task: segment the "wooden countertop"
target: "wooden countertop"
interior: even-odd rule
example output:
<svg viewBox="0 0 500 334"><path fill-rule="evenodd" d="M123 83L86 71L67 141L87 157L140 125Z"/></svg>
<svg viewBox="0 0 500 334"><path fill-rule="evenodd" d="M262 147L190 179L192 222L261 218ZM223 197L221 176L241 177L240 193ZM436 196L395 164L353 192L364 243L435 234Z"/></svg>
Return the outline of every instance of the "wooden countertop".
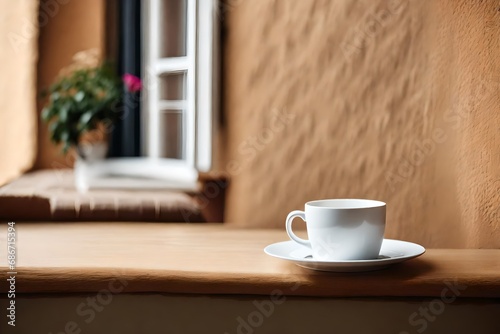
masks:
<svg viewBox="0 0 500 334"><path fill-rule="evenodd" d="M95 292L115 286L118 281L125 287L125 292L152 292L206 294L243 294L270 295L275 289L286 295L309 296L361 297L386 296L402 297L423 296L441 296L443 290L452 285L459 286L460 297L481 297L500 298L500 250L463 249L459 250L430 249L420 257L383 270L364 273L329 273L307 270L288 262L270 257L263 252L263 248L269 244L288 239L284 230L244 230L232 228L219 224L103 223L16 223L17 240L16 293L42 293ZM8 270L6 246L0 251L0 287L2 294L7 290L6 279ZM2 245L6 245L7 226L4 222L0 227L0 240Z"/></svg>

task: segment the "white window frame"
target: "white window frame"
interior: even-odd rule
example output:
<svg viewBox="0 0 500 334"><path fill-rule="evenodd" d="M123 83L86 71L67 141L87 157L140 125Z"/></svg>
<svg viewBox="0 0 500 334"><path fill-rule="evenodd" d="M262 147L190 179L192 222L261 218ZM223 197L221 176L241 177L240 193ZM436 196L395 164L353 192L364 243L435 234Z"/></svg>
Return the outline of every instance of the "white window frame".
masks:
<svg viewBox="0 0 500 334"><path fill-rule="evenodd" d="M181 57L160 58L160 44L162 35L160 17L162 9L162 0L150 0L142 3L150 5L144 12L148 14L144 21L145 34L148 38L145 48L145 62L144 67L147 74L152 76L150 86L146 88L146 94L142 108L148 115L144 124L148 135L144 152L148 156L160 159L160 142L161 138L160 123L161 109L168 108L181 109L183 113L183 143L185 160L180 160L189 168L195 168L195 162L194 149L196 88L195 84L196 60L197 0L186 0L187 10L186 35L186 55ZM186 71L185 101L159 101L160 75L173 74ZM167 161L172 159L164 159Z"/></svg>
<svg viewBox="0 0 500 334"><path fill-rule="evenodd" d="M220 80L219 76L220 70L220 29L219 0L198 0L198 13L203 13L203 15L198 15L198 21L197 82L197 99L196 107L197 113L196 160L196 164L198 171L207 172L212 169L216 149L215 145L218 128L218 120L220 108Z"/></svg>
<svg viewBox="0 0 500 334"><path fill-rule="evenodd" d="M144 34L145 38L144 44L150 46L144 48L144 62L143 67L149 86L145 89L142 108L143 112L143 132L148 134L143 143L142 148L144 155L178 166L182 165L202 172L207 172L211 169L214 150L213 142L217 124L215 120L217 116L215 111L219 108L218 98L219 94L218 87L218 33L219 28L217 16L218 0L187 0L186 57L159 58L159 51L161 36L159 19L162 0L148 0L143 2L145 16L142 22L149 22L145 26L146 30ZM185 123L184 134L185 160L160 158L160 126L159 121L160 109L185 109ZM159 79L161 75L177 73L186 71L186 101L159 101Z"/></svg>
<svg viewBox="0 0 500 334"><path fill-rule="evenodd" d="M142 157L134 158L115 158L97 162L79 161L75 167L78 189L84 191L93 188L163 188L193 191L198 189L198 173L211 171L215 147L214 142L218 125L219 95L219 39L218 0L187 0L186 56L182 57L161 59L155 56L159 55L160 37L160 0L147 0L142 2L143 48L143 84L141 112L142 116L142 133L147 135L142 138ZM185 159L170 159L160 157L160 126L159 122L160 108L165 109L171 108L176 109L185 109ZM187 71L186 94L185 102L179 101L159 101L159 75L178 71ZM156 183L153 179L161 181Z"/></svg>

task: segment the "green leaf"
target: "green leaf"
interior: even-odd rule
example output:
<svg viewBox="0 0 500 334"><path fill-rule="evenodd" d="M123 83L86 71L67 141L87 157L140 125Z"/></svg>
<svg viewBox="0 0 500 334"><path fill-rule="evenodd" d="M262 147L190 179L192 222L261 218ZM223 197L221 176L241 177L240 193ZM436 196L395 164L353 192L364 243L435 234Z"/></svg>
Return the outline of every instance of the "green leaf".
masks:
<svg viewBox="0 0 500 334"><path fill-rule="evenodd" d="M63 129L61 132L60 139L63 143L67 143L69 140L70 134L68 130L67 129Z"/></svg>
<svg viewBox="0 0 500 334"><path fill-rule="evenodd" d="M87 125L92 119L94 115L94 111L88 111L85 113L80 117L79 124L83 126Z"/></svg>
<svg viewBox="0 0 500 334"><path fill-rule="evenodd" d="M59 117L60 121L66 123L68 119L69 109L68 104L66 103L60 108L59 113Z"/></svg>
<svg viewBox="0 0 500 334"><path fill-rule="evenodd" d="M61 140L61 123L55 122L54 122L49 125L49 130L51 134L51 140L55 143L59 143Z"/></svg>
<svg viewBox="0 0 500 334"><path fill-rule="evenodd" d="M58 92L53 92L50 97L51 102L53 103L59 100L60 96L60 93Z"/></svg>
<svg viewBox="0 0 500 334"><path fill-rule="evenodd" d="M55 122L51 123L49 126L49 130L51 133L56 131L57 126L58 128L59 123Z"/></svg>
<svg viewBox="0 0 500 334"><path fill-rule="evenodd" d="M42 120L46 122L48 122L53 116L53 112L52 108L48 107L44 107L42 110L41 115Z"/></svg>
<svg viewBox="0 0 500 334"><path fill-rule="evenodd" d="M70 143L69 142L65 142L64 141L62 150L63 154L67 154L67 153L71 147Z"/></svg>
<svg viewBox="0 0 500 334"><path fill-rule="evenodd" d="M79 102L83 101L83 100L85 97L85 93L82 91L78 91L80 92L76 93L74 97L75 101Z"/></svg>

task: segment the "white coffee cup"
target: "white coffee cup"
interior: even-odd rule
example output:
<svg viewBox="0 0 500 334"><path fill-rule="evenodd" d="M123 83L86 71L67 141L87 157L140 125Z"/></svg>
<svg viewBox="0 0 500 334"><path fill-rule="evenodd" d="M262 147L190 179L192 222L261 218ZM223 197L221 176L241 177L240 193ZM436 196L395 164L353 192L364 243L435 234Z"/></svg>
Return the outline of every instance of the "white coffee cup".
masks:
<svg viewBox="0 0 500 334"><path fill-rule="evenodd" d="M312 249L313 258L318 260L331 261L361 260L376 259L379 255L384 235L386 212L386 203L374 200L356 199L329 199L306 202L304 211L292 211L286 218L286 230L290 238L294 241ZM292 231L292 222L295 217L299 217L306 222L308 241L299 237Z"/></svg>

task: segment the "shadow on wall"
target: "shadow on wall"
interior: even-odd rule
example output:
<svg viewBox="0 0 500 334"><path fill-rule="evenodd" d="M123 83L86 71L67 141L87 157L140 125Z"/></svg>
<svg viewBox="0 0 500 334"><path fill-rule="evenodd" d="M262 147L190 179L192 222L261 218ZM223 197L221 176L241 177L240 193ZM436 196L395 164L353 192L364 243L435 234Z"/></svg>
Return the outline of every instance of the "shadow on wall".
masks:
<svg viewBox="0 0 500 334"><path fill-rule="evenodd" d="M323 198L370 198L388 202L387 237L419 242L428 247L500 247L500 191L499 80L500 61L497 55L499 47L498 4L492 0L476 4L465 1L422 1L400 0L307 2L288 0L272 1L240 1L227 10L223 21L226 33L224 44L224 99L227 122L228 158L222 170L232 177L226 207L227 222L235 225L284 228L284 219L289 211L302 208L305 201Z"/></svg>

